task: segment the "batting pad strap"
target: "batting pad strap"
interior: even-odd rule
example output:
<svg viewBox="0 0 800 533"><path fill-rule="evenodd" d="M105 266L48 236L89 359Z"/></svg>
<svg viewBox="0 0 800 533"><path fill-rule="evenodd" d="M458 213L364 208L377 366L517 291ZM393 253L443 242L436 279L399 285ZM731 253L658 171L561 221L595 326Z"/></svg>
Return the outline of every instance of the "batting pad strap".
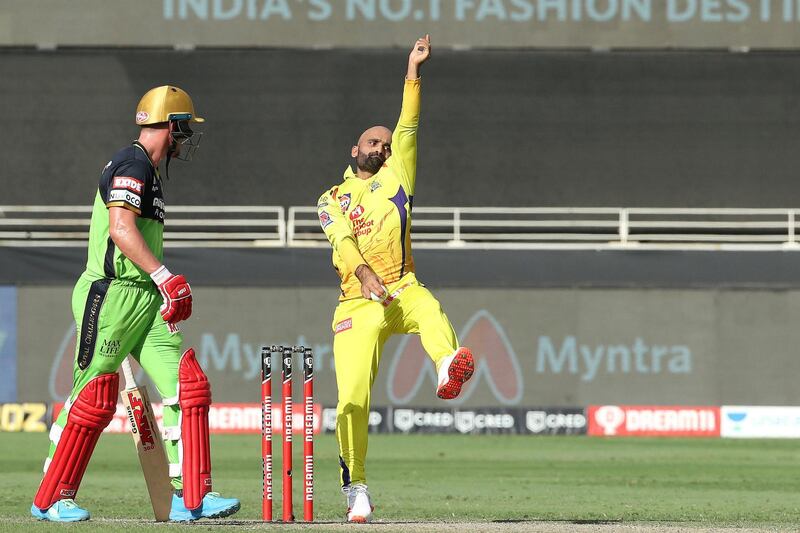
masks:
<svg viewBox="0 0 800 533"><path fill-rule="evenodd" d="M208 415L211 398L210 383L196 359L194 350L190 348L183 355L178 367L179 389L179 402L181 409L181 438L183 486L184 503L187 509L194 510L200 506L204 496L212 489Z"/></svg>
<svg viewBox="0 0 800 533"><path fill-rule="evenodd" d="M69 410L66 423L61 434L53 457L48 466L34 500L34 505L42 510L50 508L57 500L70 498L74 499L87 466L101 432L110 423L116 409L116 399L118 388L118 374L102 374L92 379L81 391Z"/></svg>
<svg viewBox="0 0 800 533"><path fill-rule="evenodd" d="M173 478L180 477L182 473L182 467L181 463L170 463L169 466L169 477Z"/></svg>
<svg viewBox="0 0 800 533"><path fill-rule="evenodd" d="M179 401L179 397L180 396L177 395L170 397L163 397L162 400L162 405L165 406L170 406L177 405Z"/></svg>
<svg viewBox="0 0 800 533"><path fill-rule="evenodd" d="M162 431L162 439L167 440L178 441L181 437L181 430L180 426L165 426Z"/></svg>

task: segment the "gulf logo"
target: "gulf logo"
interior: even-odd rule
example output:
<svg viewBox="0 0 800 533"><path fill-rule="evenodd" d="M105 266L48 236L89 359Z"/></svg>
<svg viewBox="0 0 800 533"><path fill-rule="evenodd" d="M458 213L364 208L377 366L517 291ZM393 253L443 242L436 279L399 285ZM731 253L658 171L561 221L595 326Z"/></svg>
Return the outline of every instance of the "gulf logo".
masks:
<svg viewBox="0 0 800 533"><path fill-rule="evenodd" d="M358 205L353 209L349 215L350 220L353 221L355 220L364 214L364 209L362 205Z"/></svg>

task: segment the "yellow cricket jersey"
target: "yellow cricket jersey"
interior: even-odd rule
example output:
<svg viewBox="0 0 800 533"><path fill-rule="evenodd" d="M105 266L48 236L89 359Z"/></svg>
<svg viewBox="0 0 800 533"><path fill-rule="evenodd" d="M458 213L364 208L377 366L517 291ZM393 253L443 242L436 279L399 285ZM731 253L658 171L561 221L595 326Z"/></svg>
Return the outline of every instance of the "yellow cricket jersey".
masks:
<svg viewBox="0 0 800 533"><path fill-rule="evenodd" d="M412 204L416 174L417 134L420 106L420 80L405 80L401 115L392 136L392 154L377 173L368 180L361 180L350 167L345 170L343 182L324 193L318 201L318 213L321 225L333 248L333 264L341 279L342 301L361 297L361 285L354 273L358 265L366 263L382 278L387 286L399 280L405 273L414 271L410 237Z"/></svg>

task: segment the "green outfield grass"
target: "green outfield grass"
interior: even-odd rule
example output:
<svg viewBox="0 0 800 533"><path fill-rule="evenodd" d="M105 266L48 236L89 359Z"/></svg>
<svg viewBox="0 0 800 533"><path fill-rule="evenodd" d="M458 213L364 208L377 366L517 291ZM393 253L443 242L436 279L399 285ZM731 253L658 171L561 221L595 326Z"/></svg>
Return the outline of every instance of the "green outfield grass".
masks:
<svg viewBox="0 0 800 533"><path fill-rule="evenodd" d="M618 438L430 435L426 436L376 435L370 439L369 484L378 519L388 521L444 520L449 521L535 520L571 521L678 522L690 527L730 525L784 529L800 523L800 442L788 440L624 439ZM126 435L103 435L86 475L77 500L97 518L149 519L152 515L131 438ZM31 500L40 480L41 465L49 444L45 434L1 434L0 444L0 530L53 531L53 526L28 519ZM215 491L242 499L242 509L234 518L248 521L260 518L261 473L259 436L212 436ZM332 436L321 436L316 441L316 516L321 521L341 521L345 503L339 492L336 444ZM295 450L295 489L296 515L300 516L300 450ZM123 526L128 531L157 529L140 521ZM99 521L80 529L98 530L112 527ZM280 465L276 465L276 499L280 493ZM180 527L157 527L162 531Z"/></svg>

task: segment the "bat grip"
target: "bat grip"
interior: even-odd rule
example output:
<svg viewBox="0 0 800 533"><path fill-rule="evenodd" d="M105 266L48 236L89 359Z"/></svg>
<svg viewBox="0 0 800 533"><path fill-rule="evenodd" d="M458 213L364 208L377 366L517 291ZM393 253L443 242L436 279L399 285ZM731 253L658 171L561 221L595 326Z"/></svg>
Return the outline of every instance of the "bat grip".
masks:
<svg viewBox="0 0 800 533"><path fill-rule="evenodd" d="M132 369L129 361L126 355L122 362L122 368L125 379L126 385L125 389L132 389L136 387L136 383L134 378Z"/></svg>

